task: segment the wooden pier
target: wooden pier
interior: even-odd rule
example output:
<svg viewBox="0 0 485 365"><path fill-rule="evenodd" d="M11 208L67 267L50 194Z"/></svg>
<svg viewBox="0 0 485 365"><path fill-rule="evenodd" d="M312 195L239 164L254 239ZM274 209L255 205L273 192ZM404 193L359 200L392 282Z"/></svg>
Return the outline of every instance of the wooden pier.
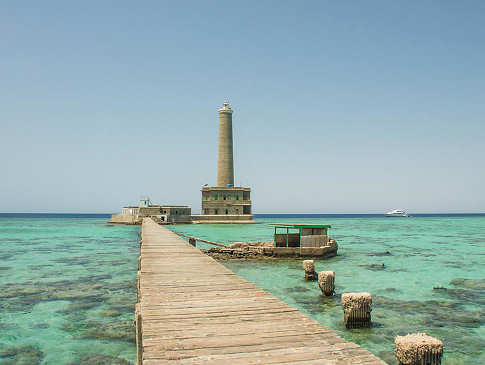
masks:
<svg viewBox="0 0 485 365"><path fill-rule="evenodd" d="M138 365L173 364L327 364L386 364L381 360L356 344L347 342L329 329L273 296L257 286L244 280L167 229L147 218L143 220L138 277L138 302L135 315L137 334Z"/></svg>

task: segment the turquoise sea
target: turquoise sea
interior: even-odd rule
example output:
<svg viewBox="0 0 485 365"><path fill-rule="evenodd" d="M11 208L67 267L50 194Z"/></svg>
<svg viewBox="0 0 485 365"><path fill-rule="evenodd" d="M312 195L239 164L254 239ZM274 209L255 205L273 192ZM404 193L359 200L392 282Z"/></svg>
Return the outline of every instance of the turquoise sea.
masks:
<svg viewBox="0 0 485 365"><path fill-rule="evenodd" d="M177 225L170 229L219 242L271 240L273 231L268 222L327 223L332 225L331 234L339 243L339 257L315 262L317 271L332 269L336 272L336 297L322 298L317 283L304 281L301 260L225 261L227 267L334 330L350 341L354 341L393 365L393 336L416 332L425 332L442 340L446 346L443 364L485 364L485 216L437 216L396 219L375 217L273 218L258 218L255 225ZM139 227L107 225L106 218L73 218L0 217L0 364L128 364L136 361L132 321L136 294L135 285L137 265ZM361 330L346 330L343 325L343 315L339 303L341 294L349 291L370 291L374 297L373 328Z"/></svg>
<svg viewBox="0 0 485 365"><path fill-rule="evenodd" d="M117 364L121 365L134 363L136 357L133 326L133 315L136 298L136 288L135 284L137 268L139 227L129 226L112 226L106 224L107 218L0 218L0 364L20 364L25 365L48 364Z"/></svg>

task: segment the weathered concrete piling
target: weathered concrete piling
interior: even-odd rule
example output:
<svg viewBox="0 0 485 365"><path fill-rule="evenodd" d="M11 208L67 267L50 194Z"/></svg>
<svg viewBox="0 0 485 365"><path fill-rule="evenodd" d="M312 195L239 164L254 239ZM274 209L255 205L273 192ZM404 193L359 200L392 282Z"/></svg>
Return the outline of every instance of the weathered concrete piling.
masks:
<svg viewBox="0 0 485 365"><path fill-rule="evenodd" d="M308 280L315 280L317 277L315 270L314 260L304 260L303 263L303 268L305 272L305 279Z"/></svg>
<svg viewBox="0 0 485 365"><path fill-rule="evenodd" d="M443 342L424 333L417 333L415 334L409 334L406 336L397 336L395 339L395 356L400 365L440 365L443 351Z"/></svg>
<svg viewBox="0 0 485 365"><path fill-rule="evenodd" d="M335 276L335 272L333 271L322 271L318 273L318 284L321 290L323 295L328 296L332 296L334 293L335 285L334 287Z"/></svg>
<svg viewBox="0 0 485 365"><path fill-rule="evenodd" d="M341 299L341 303L344 313L344 321L347 328L355 328L370 327L371 322L372 298L370 293L362 292L364 293L347 293L343 294Z"/></svg>

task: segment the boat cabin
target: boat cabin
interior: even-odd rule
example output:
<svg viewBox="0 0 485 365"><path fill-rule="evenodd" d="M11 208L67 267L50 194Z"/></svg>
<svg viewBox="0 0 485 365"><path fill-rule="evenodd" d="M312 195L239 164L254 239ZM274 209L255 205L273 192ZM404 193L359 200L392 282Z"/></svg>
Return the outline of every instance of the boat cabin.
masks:
<svg viewBox="0 0 485 365"><path fill-rule="evenodd" d="M269 224L274 227L274 247L311 247L315 248L328 246L329 236L329 229L331 225L301 224Z"/></svg>

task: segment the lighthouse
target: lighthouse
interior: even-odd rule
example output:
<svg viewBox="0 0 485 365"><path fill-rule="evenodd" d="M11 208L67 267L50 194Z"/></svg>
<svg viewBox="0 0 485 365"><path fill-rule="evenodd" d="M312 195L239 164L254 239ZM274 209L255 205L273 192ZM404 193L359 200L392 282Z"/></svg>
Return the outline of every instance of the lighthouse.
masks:
<svg viewBox="0 0 485 365"><path fill-rule="evenodd" d="M230 187L234 186L233 148L232 118L233 112L228 103L227 100L219 110L218 109L219 115L218 158L218 164L217 187Z"/></svg>
<svg viewBox="0 0 485 365"><path fill-rule="evenodd" d="M201 215L197 216L192 216L193 223L254 223L252 212L251 193L251 189L248 187L235 186L233 152L233 111L226 100L218 110L219 116L217 171L217 185L212 187L204 186L201 190L202 194Z"/></svg>

